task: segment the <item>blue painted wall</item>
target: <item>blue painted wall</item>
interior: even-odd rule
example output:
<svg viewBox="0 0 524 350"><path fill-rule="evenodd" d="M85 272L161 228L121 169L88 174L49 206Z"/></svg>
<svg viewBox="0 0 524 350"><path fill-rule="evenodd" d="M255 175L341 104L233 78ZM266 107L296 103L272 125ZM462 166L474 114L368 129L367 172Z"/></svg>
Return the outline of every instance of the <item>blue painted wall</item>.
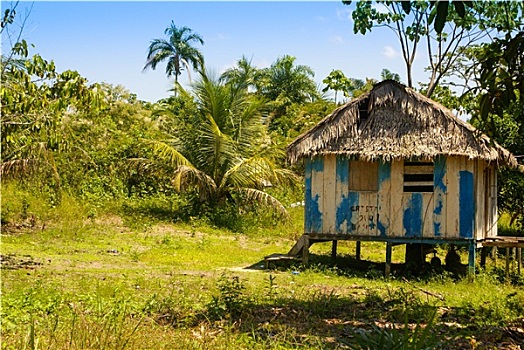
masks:
<svg viewBox="0 0 524 350"><path fill-rule="evenodd" d="M433 212L434 216L433 225L433 232L436 237L442 236L441 228L442 230L441 223L446 220L444 207L445 203L445 198L447 191L447 187L444 183L446 172L446 157L441 156L434 159L434 191L435 195L434 200L434 208Z"/></svg>
<svg viewBox="0 0 524 350"><path fill-rule="evenodd" d="M322 214L319 209L319 201L322 200L321 196L317 193L313 193L312 188L313 174L316 172L323 172L323 158L317 157L306 161L305 188L305 232L310 233L321 233L322 229Z"/></svg>
<svg viewBox="0 0 524 350"><path fill-rule="evenodd" d="M402 183L400 179L392 173L391 162L379 162L378 173L378 193L376 202L370 199L371 192L361 193L349 190L350 170L350 162L346 157L337 155L335 165L337 196L335 206L330 206L336 213L330 213L331 220L335 220L334 227L335 232L351 234L378 235L382 237L393 236L392 229L396 230L395 236L422 238L425 230L427 238L438 237L472 239L475 231L475 186L473 173L454 163L452 168L448 168L447 163L453 161L440 156L434 160L434 193L404 193L390 189L390 185ZM322 233L325 216L320 210L328 210L325 201L324 194L326 190L322 185L312 181L323 181L324 163L322 157L306 160L305 183L305 233ZM448 190L452 183L459 193L448 194ZM368 208L373 208L373 215L368 213ZM448 215L455 218L450 223ZM433 204L430 208L425 208L429 204ZM385 198L385 194L393 196ZM398 193L394 198L392 193ZM366 213L361 211L366 207Z"/></svg>
<svg viewBox="0 0 524 350"><path fill-rule="evenodd" d="M423 199L421 193L411 193L411 197L407 208L405 208L403 216L403 224L405 232L405 237L422 237L423 211L422 205Z"/></svg>
<svg viewBox="0 0 524 350"><path fill-rule="evenodd" d="M346 233L348 223L350 207L349 200L349 196L347 193L343 193L341 196L340 203L337 203L336 220L335 228L337 233ZM349 161L347 157L337 156L336 161L336 179L337 183L340 187L346 189L346 192L349 187Z"/></svg>
<svg viewBox="0 0 524 350"><path fill-rule="evenodd" d="M379 183L378 188L380 194L386 185L390 185L391 179L391 162L386 162L380 161L378 169L378 179ZM379 202L377 204L378 209L377 218L377 228L380 236L386 237L387 233L387 229L389 228L389 222L385 222L385 215L380 216L380 212L383 210L381 207ZM387 203L388 207L383 209L385 210L389 210L390 203ZM380 198L377 199L380 203Z"/></svg>
<svg viewBox="0 0 524 350"><path fill-rule="evenodd" d="M474 183L473 174L468 171L459 171L459 210L460 214L459 225L459 233L461 238L473 238L474 215L475 211L474 192Z"/></svg>

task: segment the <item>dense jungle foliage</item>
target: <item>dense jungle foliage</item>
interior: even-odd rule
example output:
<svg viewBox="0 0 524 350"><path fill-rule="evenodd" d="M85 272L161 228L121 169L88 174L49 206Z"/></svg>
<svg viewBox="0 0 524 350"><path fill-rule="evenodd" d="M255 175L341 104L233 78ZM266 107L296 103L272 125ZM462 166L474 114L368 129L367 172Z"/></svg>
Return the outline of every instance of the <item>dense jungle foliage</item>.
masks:
<svg viewBox="0 0 524 350"><path fill-rule="evenodd" d="M172 97L152 103L141 101L123 87L88 81L73 70L57 72L52 60L33 53L32 45L21 39L2 52L2 112L1 165L2 181L19 181L46 194L50 205L57 205L64 192L97 204L115 199L164 195L179 203L173 217L187 219L196 216L224 217L212 213L218 208L225 210L233 221L256 206L267 206L284 216L286 211L274 194L281 188L297 188L294 200L300 198L299 168L289 168L285 161L284 151L287 144L295 137L308 129L335 108L336 103L325 95L330 90L350 99L367 91L379 80L348 78L339 70L333 70L324 80L325 88L316 87L313 69L296 63L296 57L282 55L268 68L256 68L245 56L220 76L210 74L198 45L204 45L204 39L188 27L177 27L173 21L165 32L166 38L152 40L143 70L166 64L166 74L175 78ZM475 3L445 8L446 22L434 29L430 27L433 21L442 21L443 7L415 2L411 7L398 3L379 3L388 11L379 12L368 3L358 3L354 12L354 31L364 34L385 23L398 33L405 55L409 75L418 43L428 38L431 78L420 90L446 105L469 114L471 122L517 155L523 154L522 60L523 56L522 3L504 3L498 6ZM518 171L502 170L500 186L500 208L510 214L512 223L523 224L523 179ZM7 35L16 15L15 7L6 10L2 22L2 35ZM192 69L196 74L189 88L178 85L178 76ZM400 80L400 75L384 69L380 78ZM480 31L489 32L491 40L486 43L486 36L477 37ZM464 86L463 93L458 92L457 86Z"/></svg>

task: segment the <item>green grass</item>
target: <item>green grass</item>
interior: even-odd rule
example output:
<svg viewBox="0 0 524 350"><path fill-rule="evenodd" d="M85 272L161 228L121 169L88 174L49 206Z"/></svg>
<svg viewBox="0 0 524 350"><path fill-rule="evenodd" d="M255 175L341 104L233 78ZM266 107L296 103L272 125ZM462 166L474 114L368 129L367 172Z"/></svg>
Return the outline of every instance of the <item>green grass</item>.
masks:
<svg viewBox="0 0 524 350"><path fill-rule="evenodd" d="M383 243L362 243L362 258L371 261L363 268L355 269L354 242L339 242L340 256L335 265L329 259L331 244L319 244L312 246L311 267L296 266L270 271L260 270L260 262L266 254L287 252L301 233L303 208L293 208L290 222L269 228L260 225L240 233L223 230L196 219L189 223L174 223L166 216L154 216L122 210L123 202L96 206L65 196L59 208L48 207L39 197L15 187L3 187L1 252L5 263L1 271L2 303L2 349L332 349L344 347L362 348L361 339L415 343L410 336L421 336L414 326L430 323L429 341L437 339L452 348L492 349L519 343L524 336L517 331L524 319L524 293L522 285L501 282L495 268L478 274L475 284L442 275L404 281L400 274L384 280L380 264L385 260L385 248ZM145 204L136 199L131 207L168 207L167 201L147 199ZM392 259L399 264L403 259L403 249L395 247Z"/></svg>

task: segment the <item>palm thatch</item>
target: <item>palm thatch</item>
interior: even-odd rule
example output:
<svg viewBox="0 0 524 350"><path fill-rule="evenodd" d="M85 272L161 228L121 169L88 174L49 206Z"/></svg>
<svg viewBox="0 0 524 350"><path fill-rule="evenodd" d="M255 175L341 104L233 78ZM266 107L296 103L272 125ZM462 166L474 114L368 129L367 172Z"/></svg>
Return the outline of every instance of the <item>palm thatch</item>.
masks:
<svg viewBox="0 0 524 350"><path fill-rule="evenodd" d="M387 80L378 84L369 92L338 108L309 131L301 135L287 147L287 158L292 164L302 157L313 157L317 155L338 154L369 161L379 159L386 161L397 159L432 159L438 155L453 156L463 156L473 159L482 159L502 165L517 167L517 161L513 155L469 124L457 118L450 110L415 91L392 80Z"/></svg>

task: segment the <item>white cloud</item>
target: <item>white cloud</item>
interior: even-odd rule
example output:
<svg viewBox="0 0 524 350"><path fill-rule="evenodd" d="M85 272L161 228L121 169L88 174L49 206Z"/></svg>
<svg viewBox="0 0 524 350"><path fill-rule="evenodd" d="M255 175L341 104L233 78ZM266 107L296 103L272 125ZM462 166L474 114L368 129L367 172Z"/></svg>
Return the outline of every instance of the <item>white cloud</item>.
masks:
<svg viewBox="0 0 524 350"><path fill-rule="evenodd" d="M345 41L344 40L341 36L332 36L334 37L330 37L329 40L331 43L340 44L344 44Z"/></svg>
<svg viewBox="0 0 524 350"><path fill-rule="evenodd" d="M389 59L393 59L399 56L399 53L392 47L388 45L386 47L385 45L382 52L383 56L384 56Z"/></svg>
<svg viewBox="0 0 524 350"><path fill-rule="evenodd" d="M325 23L329 21L327 17L321 16L316 16L316 20L319 22Z"/></svg>
<svg viewBox="0 0 524 350"><path fill-rule="evenodd" d="M230 38L230 36L226 34L218 32L219 33L216 33L210 38L206 41L213 42L219 42L228 41Z"/></svg>
<svg viewBox="0 0 524 350"><path fill-rule="evenodd" d="M338 9L336 14L338 19L341 20L347 20L351 22L352 20L352 15L351 17L352 11L348 8L344 8L342 9Z"/></svg>

